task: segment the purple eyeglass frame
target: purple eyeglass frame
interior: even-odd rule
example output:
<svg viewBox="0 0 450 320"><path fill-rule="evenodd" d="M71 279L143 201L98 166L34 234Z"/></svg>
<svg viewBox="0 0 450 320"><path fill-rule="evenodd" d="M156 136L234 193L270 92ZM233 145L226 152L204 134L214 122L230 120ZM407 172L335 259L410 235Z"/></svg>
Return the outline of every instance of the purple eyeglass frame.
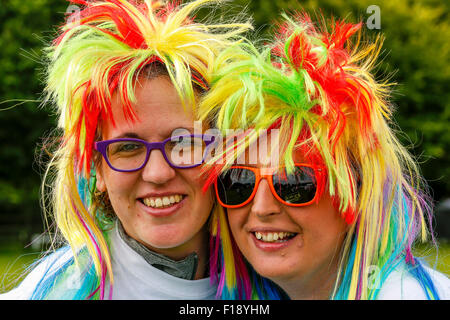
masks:
<svg viewBox="0 0 450 320"><path fill-rule="evenodd" d="M201 165L204 161L207 154L208 147L214 142L216 137L214 135L200 134L193 134L189 135L184 135L174 136L166 139L160 142L156 142L150 143L144 140L133 138L123 138L107 140L100 141L94 142L94 149L101 153L103 157L111 169L120 172L133 172L141 170L147 163L149 159L150 154L152 150L156 149L160 150L163 155L165 160L172 168L183 169L193 168ZM145 160L140 168L132 169L128 170L118 169L112 166L108 159L107 154L107 148L109 144L122 141L129 141L140 142L146 146L147 152ZM165 151L165 144L177 138L186 138L184 137L197 138L202 138L206 145L205 151L203 155L202 161L200 163L188 166L177 166L172 163L168 158ZM205 138L209 140L207 142Z"/></svg>

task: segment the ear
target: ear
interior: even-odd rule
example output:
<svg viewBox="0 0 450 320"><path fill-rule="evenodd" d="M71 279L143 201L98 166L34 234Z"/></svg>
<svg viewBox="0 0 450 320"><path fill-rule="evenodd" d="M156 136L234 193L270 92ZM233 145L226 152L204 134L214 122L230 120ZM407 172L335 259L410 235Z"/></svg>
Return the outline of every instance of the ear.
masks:
<svg viewBox="0 0 450 320"><path fill-rule="evenodd" d="M105 192L106 190L106 185L104 180L103 175L101 168L101 164L97 165L96 166L96 189L101 192Z"/></svg>

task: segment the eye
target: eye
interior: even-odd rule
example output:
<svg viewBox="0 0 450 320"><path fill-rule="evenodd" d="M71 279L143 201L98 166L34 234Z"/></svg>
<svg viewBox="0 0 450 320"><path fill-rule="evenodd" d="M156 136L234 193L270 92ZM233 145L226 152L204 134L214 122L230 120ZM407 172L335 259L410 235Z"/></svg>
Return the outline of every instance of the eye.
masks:
<svg viewBox="0 0 450 320"><path fill-rule="evenodd" d="M110 144L109 149L110 154L113 155L121 153L133 153L143 149L145 147L142 143L130 141L124 141L120 142L117 142Z"/></svg>
<svg viewBox="0 0 450 320"><path fill-rule="evenodd" d="M169 141L167 142L166 147L173 148L175 147L180 148L190 148L196 146L202 147L204 144L204 140L203 142L202 138L187 136L188 137L177 136L179 137L174 137Z"/></svg>
<svg viewBox="0 0 450 320"><path fill-rule="evenodd" d="M118 151L124 151L124 152L128 151L132 151L137 149L138 148L142 147L142 145L134 143L125 143L120 146Z"/></svg>
<svg viewBox="0 0 450 320"><path fill-rule="evenodd" d="M173 143L180 146L190 146L192 142L191 138L189 137L176 137L174 141L173 139Z"/></svg>

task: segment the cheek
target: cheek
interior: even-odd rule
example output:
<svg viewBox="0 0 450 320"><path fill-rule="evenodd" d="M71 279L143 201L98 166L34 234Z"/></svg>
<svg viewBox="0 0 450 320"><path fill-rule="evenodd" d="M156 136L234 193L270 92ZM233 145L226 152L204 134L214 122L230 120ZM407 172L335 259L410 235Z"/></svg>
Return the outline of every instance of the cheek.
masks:
<svg viewBox="0 0 450 320"><path fill-rule="evenodd" d="M243 239L246 235L246 230L245 232L244 227L246 220L247 215L248 217L248 212L249 211L244 208L240 208L236 209L227 209L227 214L229 226L231 230L231 232L238 245L241 245L241 239Z"/></svg>
<svg viewBox="0 0 450 320"><path fill-rule="evenodd" d="M347 225L340 215L331 203L331 198L324 196L318 205L312 205L307 212L306 212L297 219L297 223L301 226L305 234L306 240L311 246L317 249L322 248L320 251L329 249L333 251L340 247L341 244L347 230Z"/></svg>
<svg viewBox="0 0 450 320"><path fill-rule="evenodd" d="M137 179L136 174L130 173L109 172L104 175L103 179L105 186L107 192L112 204L117 203L126 199L131 198L134 194L134 187L136 184Z"/></svg>
<svg viewBox="0 0 450 320"><path fill-rule="evenodd" d="M213 188L211 187L205 192L203 189L206 181L206 177L201 177L201 170L198 168L193 168L191 169L183 169L177 170L177 175L183 180L183 184L187 185L191 194L195 197L195 202L210 203L214 203Z"/></svg>
<svg viewBox="0 0 450 320"><path fill-rule="evenodd" d="M319 218L322 218L324 222L323 224L324 230L322 230L332 238L339 238L342 234L346 232L348 226L344 219L343 219L341 215L332 203L331 197L327 197L325 204L320 211L322 212L322 216Z"/></svg>
<svg viewBox="0 0 450 320"><path fill-rule="evenodd" d="M198 212L199 217L206 217L206 219L210 215L214 205L215 199L213 196L213 194L210 189L205 192L201 191L195 195L194 206L193 212Z"/></svg>
<svg viewBox="0 0 450 320"><path fill-rule="evenodd" d="M201 219L204 217L209 217L212 209L215 202L215 199L212 187L205 191L203 189L205 182L204 178L200 177L201 170L198 168L193 168L191 169L183 169L177 170L177 175L178 179L176 183L183 186L182 189L186 191L190 197L190 201L189 204L191 212Z"/></svg>

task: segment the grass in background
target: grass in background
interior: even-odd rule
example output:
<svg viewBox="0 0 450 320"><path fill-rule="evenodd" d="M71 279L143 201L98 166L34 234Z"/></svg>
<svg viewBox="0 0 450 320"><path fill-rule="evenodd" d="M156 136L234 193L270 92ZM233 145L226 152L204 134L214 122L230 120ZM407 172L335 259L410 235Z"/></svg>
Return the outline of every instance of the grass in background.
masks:
<svg viewBox="0 0 450 320"><path fill-rule="evenodd" d="M40 257L41 252L31 249L24 249L17 246L0 246L0 293L6 292L14 288L18 284L25 274L27 269L34 261Z"/></svg>
<svg viewBox="0 0 450 320"><path fill-rule="evenodd" d="M413 250L414 256L424 258L426 262L428 262L429 266L445 274L450 278L450 240L440 240L438 244L438 249L434 248L430 243L421 244L416 246Z"/></svg>

